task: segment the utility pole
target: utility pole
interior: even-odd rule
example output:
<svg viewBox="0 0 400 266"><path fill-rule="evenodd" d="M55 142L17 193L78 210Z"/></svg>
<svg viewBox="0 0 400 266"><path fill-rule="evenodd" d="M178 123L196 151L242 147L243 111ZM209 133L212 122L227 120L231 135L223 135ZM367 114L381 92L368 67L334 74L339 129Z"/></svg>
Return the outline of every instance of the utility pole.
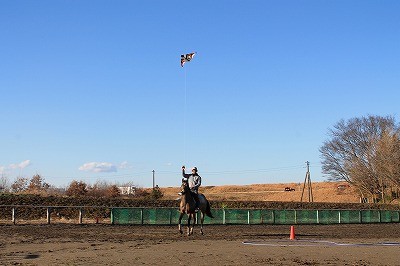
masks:
<svg viewBox="0 0 400 266"><path fill-rule="evenodd" d="M153 186L153 190L155 187L155 170L152 170L152 174Z"/></svg>
<svg viewBox="0 0 400 266"><path fill-rule="evenodd" d="M301 202L303 201L303 196L306 185L307 186L308 192L308 202L313 202L313 198L311 182L309 167L310 164L308 160L307 162L306 160L307 170L306 174L302 191Z"/></svg>

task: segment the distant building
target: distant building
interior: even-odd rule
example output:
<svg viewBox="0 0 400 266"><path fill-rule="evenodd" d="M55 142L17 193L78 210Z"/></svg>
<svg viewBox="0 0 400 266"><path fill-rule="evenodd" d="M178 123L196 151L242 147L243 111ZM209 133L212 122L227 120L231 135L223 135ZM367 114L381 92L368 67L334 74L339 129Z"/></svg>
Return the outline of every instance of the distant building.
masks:
<svg viewBox="0 0 400 266"><path fill-rule="evenodd" d="M125 186L123 187L118 187L118 188L120 191L121 195L135 195L136 191L136 187L132 186Z"/></svg>

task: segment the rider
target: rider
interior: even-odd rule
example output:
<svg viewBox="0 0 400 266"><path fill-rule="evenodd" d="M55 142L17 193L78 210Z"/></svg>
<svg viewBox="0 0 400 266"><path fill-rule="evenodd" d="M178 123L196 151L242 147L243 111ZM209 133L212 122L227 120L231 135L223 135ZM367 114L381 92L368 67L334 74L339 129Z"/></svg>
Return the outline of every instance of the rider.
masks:
<svg viewBox="0 0 400 266"><path fill-rule="evenodd" d="M192 174L186 174L185 171L185 166L182 166L182 174L183 178L182 181L187 181L192 195L196 203L196 211L197 211L199 207L199 203L198 190L201 185L201 177L199 176L197 172L198 172L197 167L193 167L192 170Z"/></svg>

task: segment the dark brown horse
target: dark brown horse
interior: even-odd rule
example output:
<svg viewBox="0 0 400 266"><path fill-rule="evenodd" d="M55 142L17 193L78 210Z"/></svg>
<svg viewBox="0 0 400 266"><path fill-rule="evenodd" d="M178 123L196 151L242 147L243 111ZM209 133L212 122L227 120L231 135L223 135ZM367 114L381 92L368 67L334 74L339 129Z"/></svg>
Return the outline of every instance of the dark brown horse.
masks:
<svg viewBox="0 0 400 266"><path fill-rule="evenodd" d="M178 228L180 233L183 233L181 226L181 220L185 213L188 217L187 228L187 235L193 234L193 230L196 220L195 201L192 196L187 182L182 182L181 189L181 195L182 193L180 205L179 211L180 209L180 214L178 222ZM199 209L201 213L201 227L200 231L203 236L203 224L205 215L213 219L213 216L210 209L210 205L208 201L203 194L198 194L199 200ZM192 224L190 223L193 219Z"/></svg>

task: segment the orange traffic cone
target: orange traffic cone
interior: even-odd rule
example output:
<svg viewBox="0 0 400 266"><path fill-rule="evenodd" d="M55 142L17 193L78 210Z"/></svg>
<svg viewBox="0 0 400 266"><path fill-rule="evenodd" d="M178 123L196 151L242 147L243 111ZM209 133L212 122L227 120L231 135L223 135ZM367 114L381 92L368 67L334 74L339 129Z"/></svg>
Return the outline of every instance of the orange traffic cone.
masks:
<svg viewBox="0 0 400 266"><path fill-rule="evenodd" d="M294 226L291 226L290 231L290 240L295 240L295 231Z"/></svg>

